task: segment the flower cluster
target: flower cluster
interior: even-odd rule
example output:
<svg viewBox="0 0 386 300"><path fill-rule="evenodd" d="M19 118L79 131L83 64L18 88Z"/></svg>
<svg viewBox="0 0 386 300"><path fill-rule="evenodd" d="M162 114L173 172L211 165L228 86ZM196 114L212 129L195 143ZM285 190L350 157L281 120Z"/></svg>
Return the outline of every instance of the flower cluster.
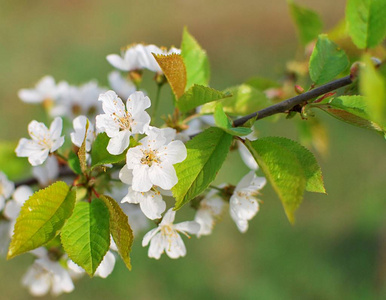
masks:
<svg viewBox="0 0 386 300"><path fill-rule="evenodd" d="M245 176L236 187L224 184L209 190L205 195L196 198L193 207L197 211L194 220L174 224L176 213L168 203L174 198L172 190L179 181L175 165L183 162L187 157L186 141L209 125L213 126L213 118L209 116L200 116L186 122L178 119L186 116L175 113L162 127L156 127L148 112L152 107L150 98L139 86L140 80L131 82L132 72L141 72L144 68L157 73L155 80L160 89L159 76L163 78L162 71L152 54L175 55L182 51L173 47L169 50L152 45L136 44L122 51L122 55L108 55L107 59L117 70L129 72L129 76L123 77L119 71L113 71L107 76L111 89L98 86L95 80L79 86L74 86L62 81L58 83L49 75L41 79L33 89L20 89L19 98L28 103L41 103L52 120L50 126L34 120L28 126L29 139L21 138L15 152L18 157L27 157L36 181L30 186L16 184L7 179L6 175L0 172L0 237L6 245L18 229L16 222L22 208L35 191L32 187L45 188L55 183L58 179L63 180L75 190L77 202L86 201L92 203L93 198L107 195L116 200L119 207L128 217L128 224L136 235L149 228L152 220L157 225L145 234L141 246L148 247L148 256L157 259L164 253L173 259L185 256L187 251L181 235L199 237L211 234L215 225L223 216L228 206L230 215L241 232L246 232L249 222L257 213L259 206L257 195L265 183L265 178L255 176L257 165L241 142L239 146L241 156L252 171ZM73 281L83 276L86 270L72 261L62 246L43 246L31 251L36 259L23 278L22 283L35 297L49 293L56 295L74 290ZM117 252L122 253L111 237L110 246L94 275L105 278L114 270ZM101 157L103 162L94 162Z"/></svg>

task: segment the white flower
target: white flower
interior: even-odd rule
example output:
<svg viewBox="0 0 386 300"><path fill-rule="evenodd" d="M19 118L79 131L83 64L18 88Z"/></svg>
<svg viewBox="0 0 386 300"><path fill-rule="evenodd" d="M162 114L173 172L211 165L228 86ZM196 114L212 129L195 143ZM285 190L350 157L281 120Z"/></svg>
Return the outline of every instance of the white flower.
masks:
<svg viewBox="0 0 386 300"><path fill-rule="evenodd" d="M109 91L99 96L99 101L102 101L103 111L106 113L96 116L96 128L102 132L105 132L111 138L107 147L108 152L114 155L121 154L129 146L130 140L130 135L138 133L144 133L150 122L150 115L144 110L150 107L150 99L141 92L135 92L129 97L126 103L126 109L124 104L114 91Z"/></svg>
<svg viewBox="0 0 386 300"><path fill-rule="evenodd" d="M51 123L50 130L42 123L34 120L29 123L28 128L29 135L31 136L32 140L24 138L21 139L16 149L17 156L22 157L27 157L32 166L36 166L42 164L47 158L49 154L57 150L63 145L64 141L64 136L60 136L62 131L62 119L58 117Z"/></svg>
<svg viewBox="0 0 386 300"><path fill-rule="evenodd" d="M29 269L22 279L22 285L28 288L30 293L34 296L41 296L46 295L49 291L54 296L58 296L64 292L68 293L73 291L74 287L73 283L69 274L67 270L63 268L59 262L50 260L47 251L43 248L39 248L40 251L34 251L33 253L39 257Z"/></svg>
<svg viewBox="0 0 386 300"><path fill-rule="evenodd" d="M161 255L165 251L167 255L171 258L176 259L174 258L182 257L186 255L186 249L183 241L178 232L180 232L188 236L187 233L193 234L197 234L199 232L200 226L197 222L193 221L188 221L176 224L172 224L175 218L175 211L169 209L158 226L158 228L154 228L145 235L142 242L143 247L147 246L150 241L150 246L148 252L148 256L157 259L159 259Z"/></svg>
<svg viewBox="0 0 386 300"><path fill-rule="evenodd" d="M139 205L127 203L125 203L120 205L123 211L128 217L129 224L131 228L133 231L134 236L135 236L140 232L149 228L150 224L149 225L149 221L144 214L139 206Z"/></svg>
<svg viewBox="0 0 386 300"><path fill-rule="evenodd" d="M164 48L160 48L154 45L147 45L137 44L131 47L130 47L123 51L122 50L121 56L114 54L108 55L107 59L110 64L116 68L123 71L131 71L138 70L147 69L154 72L161 73L163 72L154 57L152 53L157 54L168 55L173 53L180 54L181 50L173 47L168 51Z"/></svg>
<svg viewBox="0 0 386 300"><path fill-rule="evenodd" d="M57 158L53 156L49 156L44 164L40 166L33 167L32 171L34 176L38 181L40 186L44 186L43 187L47 186L51 184L58 178L59 174L59 164Z"/></svg>
<svg viewBox="0 0 386 300"><path fill-rule="evenodd" d="M95 140L95 136L94 125L89 121L87 117L86 117L82 115L77 117L73 120L73 126L75 131L71 133L71 140L73 144L79 147L81 147L82 144L84 140L86 132L86 127L88 121L88 127L86 139L86 150L88 153L91 149L92 144Z"/></svg>
<svg viewBox="0 0 386 300"><path fill-rule="evenodd" d="M232 218L238 227L239 231L243 233L247 231L248 227L248 221L252 219L255 216L259 209L259 205L256 197L258 194L259 190L263 188L266 183L266 179L263 177L257 177L254 170L245 175L236 187L233 194L230 199L230 214Z"/></svg>
<svg viewBox="0 0 386 300"><path fill-rule="evenodd" d="M12 196L12 199L8 201L7 202L4 209L4 215L6 218L10 220L9 232L9 236L12 237L16 220L19 215L21 208L24 204L29 198L29 197L33 195L33 191L30 187L26 185L22 185L15 189L15 190Z"/></svg>
<svg viewBox="0 0 386 300"><path fill-rule="evenodd" d="M212 189L201 202L196 214L194 220L200 224L200 230L197 235L198 238L203 235L207 235L211 234L216 221L220 216L222 214L225 203L223 199L218 195L218 191Z"/></svg>
<svg viewBox="0 0 386 300"><path fill-rule="evenodd" d="M136 87L135 86L132 82L127 79L123 78L119 72L117 71L112 71L108 76L108 80L111 88L117 93L119 97L125 99L129 98L130 95L136 91Z"/></svg>
<svg viewBox="0 0 386 300"><path fill-rule="evenodd" d="M100 94L106 91L106 88L100 87L97 82L97 81L93 80L78 87L76 86L69 86L63 91L61 96L58 101L57 105L52 109L51 114L53 116L67 116L72 118L79 115L85 115L91 117L97 114L101 113L101 106L98 100Z"/></svg>
<svg viewBox="0 0 386 300"><path fill-rule="evenodd" d="M0 170L0 211L4 208L5 202L12 194L14 190L15 189L14 184L12 181L8 180L7 176L2 172Z"/></svg>
<svg viewBox="0 0 386 300"><path fill-rule="evenodd" d="M170 190L178 181L177 175L173 165L183 161L187 155L187 151L185 145L180 141L169 141L169 137L164 135L163 131L150 126L146 133L148 135L140 141L141 145L129 149L126 158L126 167L130 170L132 170L133 179L132 180L132 190L139 192L148 192L154 184L165 190Z"/></svg>
<svg viewBox="0 0 386 300"><path fill-rule="evenodd" d="M255 170L255 171L259 168L257 163L256 161L245 145L241 141L237 141L239 152L241 157L243 161L247 166L250 170ZM252 128L252 132L248 135L243 138L248 140L253 141L257 140L257 134L253 126Z"/></svg>
<svg viewBox="0 0 386 300"><path fill-rule="evenodd" d="M29 103L40 103L47 100L56 101L61 94L67 87L67 83L61 82L56 85L54 78L50 76L45 76L37 83L34 89L21 89L18 93L19 98L23 101Z"/></svg>

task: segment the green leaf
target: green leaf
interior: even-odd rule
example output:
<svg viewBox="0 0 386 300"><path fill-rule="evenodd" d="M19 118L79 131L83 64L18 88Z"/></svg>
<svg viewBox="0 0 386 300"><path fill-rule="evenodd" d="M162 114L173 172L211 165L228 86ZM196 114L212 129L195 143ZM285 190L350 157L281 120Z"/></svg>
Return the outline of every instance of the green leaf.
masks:
<svg viewBox="0 0 386 300"><path fill-rule="evenodd" d="M110 154L107 150L107 146L109 142L110 138L108 137L106 133L101 133L99 134L98 134L93 144L91 152L92 168L94 168L101 165L118 163L125 160L126 151L119 155L114 155ZM131 142L132 144L132 140L131 138Z"/></svg>
<svg viewBox="0 0 386 300"><path fill-rule="evenodd" d="M167 79L171 87L171 88L177 99L181 97L185 91L187 80L186 68L182 56L174 53L169 55L160 55L152 54L158 63Z"/></svg>
<svg viewBox="0 0 386 300"><path fill-rule="evenodd" d="M224 91L233 95L228 98L203 105L201 112L203 114L214 113L217 103L221 103L224 109L227 114L240 116L241 115L246 115L271 105L271 102L267 98L264 93L246 84L242 84L242 85L229 88Z"/></svg>
<svg viewBox="0 0 386 300"><path fill-rule="evenodd" d="M187 112L197 107L206 103L232 96L228 93L224 93L211 88L200 85L194 84L189 90L185 92L182 96L177 102L177 107L183 112Z"/></svg>
<svg viewBox="0 0 386 300"><path fill-rule="evenodd" d="M73 215L68 220L64 227L62 228L61 239L63 247L70 259L80 266L92 277L110 247L109 211L103 201L99 199L94 199L91 203L85 202L78 202L75 207Z"/></svg>
<svg viewBox="0 0 386 300"><path fill-rule="evenodd" d="M25 202L18 217L15 225L14 234L12 238L7 257L9 259L39 247L45 244L55 237L66 221L72 214L76 199L74 191L70 191L66 183L58 181L50 186L35 193Z"/></svg>
<svg viewBox="0 0 386 300"><path fill-rule="evenodd" d="M360 73L360 89L362 94L366 97L366 101L371 119L378 123L384 125L381 127L385 128L386 124L386 83L385 79L380 72L376 70L369 56L365 56L363 59L365 66L361 69Z"/></svg>
<svg viewBox="0 0 386 300"><path fill-rule="evenodd" d="M248 148L275 190L281 200L287 216L290 222L294 223L294 213L303 200L303 196L304 190L315 192L325 193L322 175L320 168L313 154L307 149L296 142L285 138L277 137L265 137L252 142L248 140L245 143Z"/></svg>
<svg viewBox="0 0 386 300"><path fill-rule="evenodd" d="M178 179L178 183L172 189L176 201L175 210L179 209L185 204L205 190L215 178L223 163L229 151L233 137L222 130L218 128L211 127L202 132L186 143L187 151L187 158L182 162L175 165L175 167Z"/></svg>
<svg viewBox="0 0 386 300"><path fill-rule="evenodd" d="M218 103L215 110L214 117L215 122L217 126L221 128L226 132L232 135L237 136L245 136L253 132L250 128L242 127L234 127L233 128L232 123L225 113L221 104L222 103Z"/></svg>
<svg viewBox="0 0 386 300"><path fill-rule="evenodd" d="M210 74L210 68L208 58L205 50L203 50L199 44L195 39L188 31L186 27L185 27L183 32L181 48L181 54L184 60L186 68L187 77L186 90L195 84L207 86L209 82Z"/></svg>
<svg viewBox="0 0 386 300"><path fill-rule="evenodd" d="M85 136L80 148L79 149L78 153L79 161L82 173L85 174L87 170L86 151L86 146L87 132L89 127L89 123L88 119L87 119L85 131Z"/></svg>
<svg viewBox="0 0 386 300"><path fill-rule="evenodd" d="M321 33L323 26L323 24L318 14L312 10L295 4L292 0L288 0L288 3L290 10L291 15L296 25L299 38L302 44L306 45L317 37Z"/></svg>
<svg viewBox="0 0 386 300"><path fill-rule="evenodd" d="M258 90L263 91L270 88L280 88L281 86L279 83L273 80L261 77L252 77L245 82L245 84L249 85Z"/></svg>
<svg viewBox="0 0 386 300"><path fill-rule="evenodd" d="M386 35L386 19L385 15L386 9L386 1L382 0L348 0L346 8L346 17L348 32L356 46L361 49L369 48L373 48L382 42Z"/></svg>
<svg viewBox="0 0 386 300"><path fill-rule="evenodd" d="M68 161L68 165L72 171L75 171L73 172L79 175L83 173L82 172L78 155L76 155L72 150L69 154Z"/></svg>
<svg viewBox="0 0 386 300"><path fill-rule="evenodd" d="M371 112L369 109L368 102L365 97L361 96L353 95L355 96L342 96L317 103L313 103L310 107L316 107L343 121L353 125L385 133L385 127L373 121L372 122Z"/></svg>
<svg viewBox="0 0 386 300"><path fill-rule="evenodd" d="M118 249L118 251L128 269L131 270L130 255L131 250L134 236L131 228L129 224L128 218L126 214L122 210L116 201L108 196L104 195L100 197L105 203L108 208L110 215L110 232L113 238Z"/></svg>
<svg viewBox="0 0 386 300"><path fill-rule="evenodd" d="M330 81L335 77L348 68L349 64L349 61L344 51L341 49L334 43L327 38L327 35L320 35L318 39L315 47L310 58L309 69L311 79L317 84L323 84Z"/></svg>

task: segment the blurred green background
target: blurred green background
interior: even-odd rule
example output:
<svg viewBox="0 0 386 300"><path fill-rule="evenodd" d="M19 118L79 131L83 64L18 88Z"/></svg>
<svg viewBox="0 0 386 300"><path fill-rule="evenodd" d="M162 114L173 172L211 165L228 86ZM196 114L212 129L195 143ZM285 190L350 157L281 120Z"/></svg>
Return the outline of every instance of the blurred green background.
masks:
<svg viewBox="0 0 386 300"><path fill-rule="evenodd" d="M85 278L76 283L76 289L72 294L62 295L61 299L309 299L386 299L386 170L385 142L381 137L369 131L341 123L328 116L321 116L326 122L330 133L331 147L327 159L318 158L323 170L328 196L306 194L304 203L298 211L296 226L289 226L279 201L269 186L264 189L262 199L264 203L246 234L240 234L228 216L217 227L211 236L186 240L188 255L184 259L172 260L164 255L159 261L147 258L147 249L141 247L141 235L136 240L132 254L133 272L127 271L121 262L106 280ZM285 0L260 1L199 0L139 1L116 0L54 1L0 0L0 140L17 140L27 134L26 126L30 120L41 117L40 108L24 104L16 97L18 89L32 86L46 73L76 85L96 77L101 84L107 85L107 73L113 69L104 58L108 54L118 52L120 47L133 42L140 42L179 46L183 26L187 25L190 31L208 52L212 69L211 86L220 89L243 82L251 76L258 75L279 79L285 67L285 62L293 57L297 50L296 36ZM29 299L28 291L21 288L20 280L32 258L26 255L8 262L0 259L0 299ZM345 1L313 1L298 1L319 12L328 31L343 17ZM293 121L284 120L277 123L260 122L258 128L261 135L297 136ZM225 166L217 181L236 184L247 168L235 171ZM241 162L238 153L231 153L227 165ZM177 219L193 218L193 212L189 212Z"/></svg>

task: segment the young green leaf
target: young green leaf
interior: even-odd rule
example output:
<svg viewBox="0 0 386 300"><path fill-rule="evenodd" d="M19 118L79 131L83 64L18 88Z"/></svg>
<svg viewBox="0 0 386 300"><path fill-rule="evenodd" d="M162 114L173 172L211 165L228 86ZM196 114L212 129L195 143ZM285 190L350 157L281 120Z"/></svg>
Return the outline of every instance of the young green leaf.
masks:
<svg viewBox="0 0 386 300"><path fill-rule="evenodd" d="M203 50L194 37L190 34L186 28L184 28L182 39L181 48L181 54L185 63L187 76L186 90L195 84L207 86L209 82L210 74L210 68L208 58L205 50Z"/></svg>
<svg viewBox="0 0 386 300"><path fill-rule="evenodd" d="M82 172L78 155L71 151L69 154L68 161L68 165L71 169L75 173L79 175L83 173Z"/></svg>
<svg viewBox="0 0 386 300"><path fill-rule="evenodd" d="M368 104L369 112L371 119L380 124L383 124L384 128L386 125L386 81L382 74L376 70L369 56L365 56L363 60L366 65L361 69L360 76L360 88L361 92L366 98L366 103Z"/></svg>
<svg viewBox="0 0 386 300"><path fill-rule="evenodd" d="M128 221L128 217L122 210L116 201L108 196L104 195L100 197L105 203L108 208L110 216L110 232L118 249L118 251L128 269L131 270L130 255L131 249L133 242L133 233Z"/></svg>
<svg viewBox="0 0 386 300"><path fill-rule="evenodd" d="M306 45L317 37L321 33L323 26L323 24L318 14L310 9L295 4L292 0L288 0L288 3L290 10L291 15L296 25L299 38L302 44Z"/></svg>
<svg viewBox="0 0 386 300"><path fill-rule="evenodd" d="M68 220L61 232L61 239L63 247L71 260L81 267L92 277L110 247L109 211L103 201L99 199L94 199L91 203L85 202L78 202L75 207L73 215Z"/></svg>
<svg viewBox="0 0 386 300"><path fill-rule="evenodd" d="M177 106L182 112L186 112L206 103L226 98L231 96L231 94L221 92L211 88L200 85L194 84L190 89L185 92L177 102Z"/></svg>
<svg viewBox="0 0 386 300"><path fill-rule="evenodd" d="M89 123L88 119L87 119L85 131L85 136L81 145L78 152L79 161L82 173L85 174L87 170L86 151L86 144L87 132L89 127Z"/></svg>
<svg viewBox="0 0 386 300"><path fill-rule="evenodd" d="M223 163L229 151L232 140L232 136L226 133L222 129L212 127L207 129L186 143L187 151L187 158L181 163L175 165L176 172L178 177L178 182L172 189L176 202L175 209L179 209L185 204L205 190L215 178Z"/></svg>
<svg viewBox="0 0 386 300"><path fill-rule="evenodd" d="M266 107L271 104L263 92L252 87L246 84L242 84L242 85L234 87L229 88L224 91L232 94L232 96L221 100L205 104L201 109L201 113L206 114L214 112L216 107L217 103L221 103L225 112L228 114L237 116L250 114L251 113Z"/></svg>
<svg viewBox="0 0 386 300"><path fill-rule="evenodd" d="M161 68L168 81L170 85L172 90L178 100L183 95L187 82L186 68L182 56L174 53L169 55L157 55L153 54L153 55Z"/></svg>
<svg viewBox="0 0 386 300"><path fill-rule="evenodd" d="M214 119L217 126L221 128L226 132L232 135L237 136L245 136L253 132L250 128L242 127L232 127L232 123L225 113L221 104L222 103L218 103L215 109L214 115Z"/></svg>
<svg viewBox="0 0 386 300"><path fill-rule="evenodd" d="M386 19L385 15L386 9L386 1L382 0L348 0L346 8L346 19L348 28L348 32L356 46L361 49L370 48L374 48L384 40L386 33Z"/></svg>
<svg viewBox="0 0 386 300"><path fill-rule="evenodd" d="M14 234L12 238L7 257L9 259L39 247L45 244L55 237L66 221L71 215L73 211L76 199L74 191L70 191L66 183L58 181L50 186L35 193L25 202L18 217L15 225Z"/></svg>
<svg viewBox="0 0 386 300"><path fill-rule="evenodd" d="M126 151L121 154L118 155L114 155L110 154L107 150L107 146L110 140L106 133L101 133L99 134L98 134L94 142L92 147L91 154L92 168L94 168L101 165L117 163L125 160Z"/></svg>
<svg viewBox="0 0 386 300"><path fill-rule="evenodd" d="M376 122L372 120L372 114L369 108L368 100L363 96L359 96L356 95L352 96L342 96L317 103L312 103L311 107L316 107L326 112L340 120L348 123L354 125L364 128L370 129L384 133L386 132L385 126Z"/></svg>
<svg viewBox="0 0 386 300"><path fill-rule="evenodd" d="M309 69L311 79L317 84L323 84L333 79L343 71L347 69L349 65L349 61L344 51L341 49L334 43L328 39L326 35L319 35L316 45L314 49L310 58Z"/></svg>
<svg viewBox="0 0 386 300"><path fill-rule="evenodd" d="M290 223L294 223L294 213L303 200L303 196L304 190L315 192L325 193L322 175L320 168L315 158L311 152L296 142L285 138L275 137L267 137L252 141L246 140L246 145L270 182L281 200Z"/></svg>

